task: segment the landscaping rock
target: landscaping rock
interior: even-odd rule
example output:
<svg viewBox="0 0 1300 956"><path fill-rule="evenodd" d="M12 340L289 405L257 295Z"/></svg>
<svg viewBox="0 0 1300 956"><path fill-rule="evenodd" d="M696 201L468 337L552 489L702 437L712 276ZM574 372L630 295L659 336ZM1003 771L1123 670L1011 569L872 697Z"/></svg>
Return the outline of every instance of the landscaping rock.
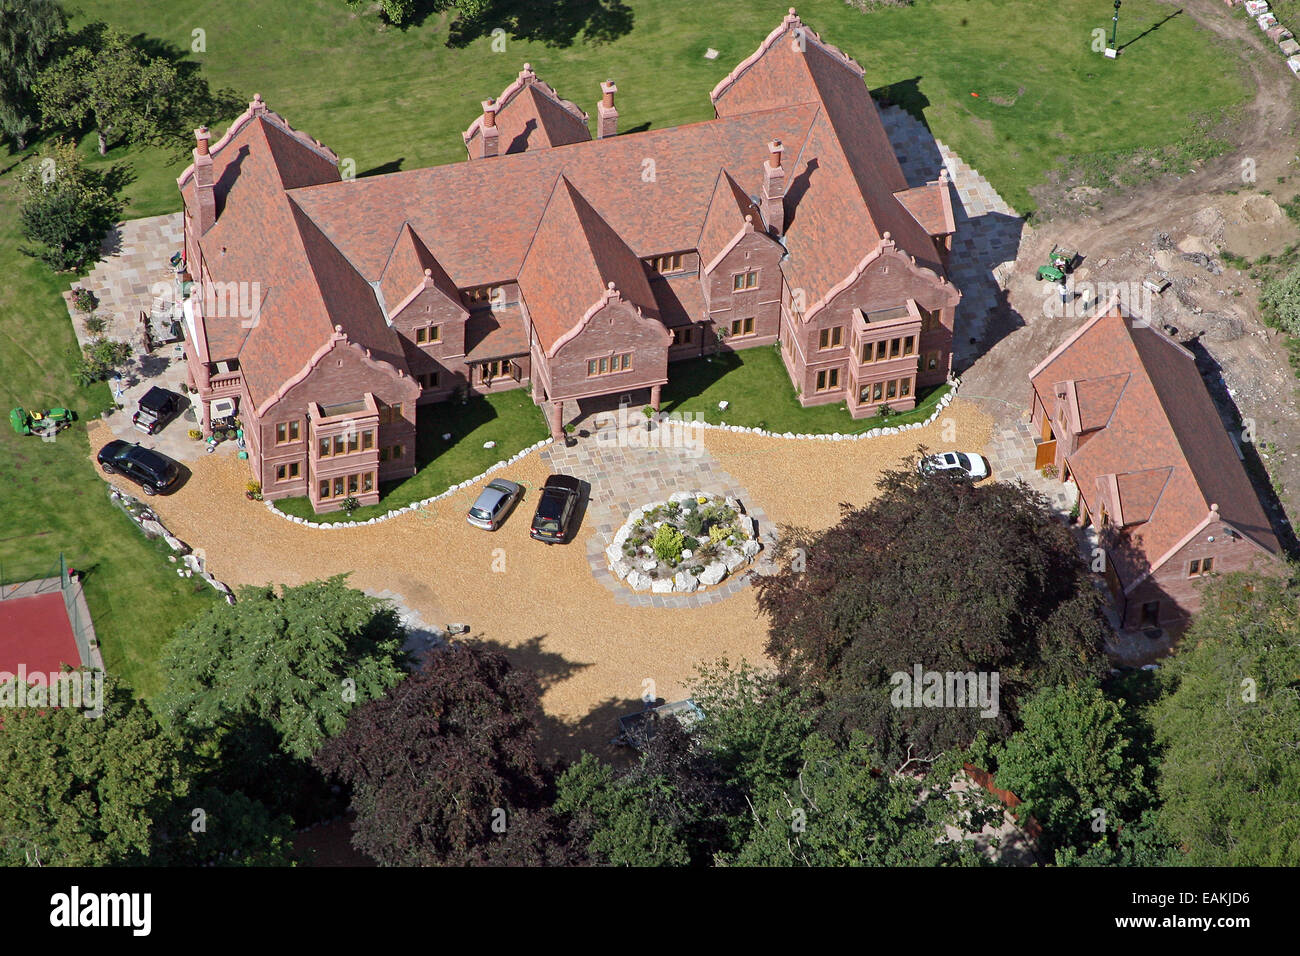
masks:
<svg viewBox="0 0 1300 956"><path fill-rule="evenodd" d="M719 562L714 562L705 568L699 576L698 581L700 585L708 587L713 586L721 582L728 575L728 570L725 565Z"/></svg>
<svg viewBox="0 0 1300 956"><path fill-rule="evenodd" d="M659 578L652 581L651 589L652 593L672 593L674 586L674 580L667 578Z"/></svg>
<svg viewBox="0 0 1300 956"><path fill-rule="evenodd" d="M612 562L610 568L612 574L620 581L625 580L632 570L632 566L625 560L619 559Z"/></svg>
<svg viewBox="0 0 1300 956"><path fill-rule="evenodd" d="M741 549L742 555L747 558L751 558L759 552L760 548L760 543L756 540L752 539L744 542Z"/></svg>
<svg viewBox="0 0 1300 956"><path fill-rule="evenodd" d="M696 591L699 586L698 578L688 572L682 571L678 571L673 580L673 590L684 593L690 593Z"/></svg>
<svg viewBox="0 0 1300 956"><path fill-rule="evenodd" d="M147 536L153 538L164 535L167 533L165 528L158 521L150 519L143 519L140 523L141 528Z"/></svg>
<svg viewBox="0 0 1300 956"><path fill-rule="evenodd" d="M470 625L463 623L452 623L448 625L446 630L451 634L456 635L467 634L470 630Z"/></svg>
<svg viewBox="0 0 1300 956"><path fill-rule="evenodd" d="M626 585L636 591L644 591L649 589L652 583L652 579L648 575L636 570L632 570L626 577Z"/></svg>
<svg viewBox="0 0 1300 956"><path fill-rule="evenodd" d="M727 555L724 560L725 567L728 573L733 573L740 567L748 561L748 557L740 552L732 552Z"/></svg>

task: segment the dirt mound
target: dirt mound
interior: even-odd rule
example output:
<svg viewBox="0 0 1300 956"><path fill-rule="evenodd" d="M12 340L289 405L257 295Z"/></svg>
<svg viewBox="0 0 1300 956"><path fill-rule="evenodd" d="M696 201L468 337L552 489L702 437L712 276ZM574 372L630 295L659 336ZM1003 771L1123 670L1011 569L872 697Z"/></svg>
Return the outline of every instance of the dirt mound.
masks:
<svg viewBox="0 0 1300 956"><path fill-rule="evenodd" d="M1269 223L1279 220L1282 216L1282 210L1275 201L1268 197L1260 195L1246 197L1241 203L1241 215L1247 221L1253 223Z"/></svg>

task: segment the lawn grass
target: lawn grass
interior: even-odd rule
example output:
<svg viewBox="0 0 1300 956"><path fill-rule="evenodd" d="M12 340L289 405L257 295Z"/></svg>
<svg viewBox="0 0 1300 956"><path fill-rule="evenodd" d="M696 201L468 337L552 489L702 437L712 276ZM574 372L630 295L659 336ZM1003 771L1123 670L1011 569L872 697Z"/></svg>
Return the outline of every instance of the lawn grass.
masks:
<svg viewBox="0 0 1300 956"><path fill-rule="evenodd" d="M8 280L0 284L0 413L5 419L0 430L0 573L7 582L52 575L62 551L69 565L83 572L85 593L107 669L144 696L153 695L162 685L155 661L178 625L217 599L216 592L198 578L178 579L174 567L107 498L107 486L92 467L84 420L95 416L112 401L106 384L81 389L74 384L75 336L59 293L71 280L71 276L54 277L44 265L20 254L14 203L7 184L0 181L0 273ZM84 419L48 443L34 436L18 436L8 427L7 412L14 404L40 408L56 404L74 409Z"/></svg>
<svg viewBox="0 0 1300 956"><path fill-rule="evenodd" d="M355 164L356 173L414 168L465 159L460 133L480 112L480 101L499 92L526 61L562 94L593 114L599 81L611 76L619 85L620 129L664 127L711 118L708 92L776 26L789 4L783 0L733 0L706 4L667 0L628 0L624 3L551 5L495 0L477 37L464 46L447 46L448 18L435 14L404 30L384 26L375 13L355 14L340 0L213 0L192 9L173 0L79 0L75 23L98 18L188 52L196 29L204 30L205 52L188 54L214 86L234 88L244 100L259 91L272 108ZM1113 5L1107 0L1054 4L1033 0L921 0L908 7L861 12L839 0L806 0L796 6L804 21L864 65L867 84L923 117L935 134L987 177L1012 206L1023 213L1034 208L1028 191L1065 157L1084 162L1092 154L1185 144L1193 115L1221 115L1246 101L1250 91L1228 48L1185 13L1160 0L1131 0L1123 5L1119 33L1123 55L1111 62L1092 50L1094 28L1109 31ZM138 215L176 209L174 179L187 160L162 167L160 151L139 152L133 194ZM606 11L590 32L613 38L591 43L575 30L574 18ZM507 34L504 51L493 52L488 33L499 25ZM218 134L230 117L211 118Z"/></svg>
<svg viewBox="0 0 1300 956"><path fill-rule="evenodd" d="M406 30L384 27L374 13L356 14L340 0L214 0L191 6L172 0L81 0L69 6L74 28L95 18L185 53L215 88L232 87L244 101L259 91L289 122L329 145L361 175L464 159L460 133L480 111L480 100L501 90L526 60L564 95L593 113L600 80L611 77L619 84L620 128L625 131L705 120L714 114L707 93L776 26L789 3L748 0L709 4L662 0L557 5L495 0L480 35L460 47L447 45L448 20L435 15ZM1116 62L1090 51L1091 29L1110 26L1108 0L1055 5L1033 0L920 0L910 7L863 14L839 0L808 0L798 5L804 20L863 64L869 85L911 109L1022 212L1033 208L1029 193L1062 158L1180 143L1194 114L1216 114L1244 103L1250 93L1221 45L1183 13L1133 43ZM0 561L44 572L63 550L75 566L91 570L85 586L109 667L147 695L160 685L153 661L175 626L214 598L209 589L182 578L112 505L88 459L85 430L79 425L50 445L9 434L0 436ZM76 340L59 294L71 280L22 255L12 192L19 158L0 149L0 354L0 406L65 404L91 416L110 403L107 386L73 386ZM175 179L189 159L184 150L119 146L102 158L93 153L93 134L79 143L91 165L127 164L133 179L125 190L130 218L177 211ZM445 490L453 464L474 474L504 455L508 439L498 438L498 449L486 452L466 438L463 450L412 478L409 501ZM1120 41L1135 37L1176 9L1155 0L1131 0L1123 6ZM736 390L729 422L762 421L779 430L777 411L750 412L749 399ZM832 407L798 412L827 416L826 431L868 427ZM487 34L498 25L507 31L505 51L493 52ZM574 17L600 16L585 27L606 42L591 42ZM196 30L203 30L205 50L191 53ZM218 136L233 116L209 120ZM784 379L776 394L794 400ZM816 430L805 416L798 431Z"/></svg>
<svg viewBox="0 0 1300 956"><path fill-rule="evenodd" d="M782 434L858 434L877 427L902 425L928 418L949 385L920 391L917 408L888 416L853 419L844 402L807 408L801 406L776 346L768 346L673 363L668 384L663 388L661 411L689 415L711 423L755 427ZM720 401L729 402L725 412L717 408Z"/></svg>
<svg viewBox="0 0 1300 956"><path fill-rule="evenodd" d="M316 522L364 521L420 500L441 494L452 486L482 473L495 463L507 459L549 435L543 416L524 388L480 397L471 397L466 405L448 403L420 406L417 411L417 474L410 479L382 486L379 504L358 508L349 519L340 512L315 515L306 496L277 500L274 505L284 513ZM482 447L488 440L496 443L492 449ZM442 439L443 434L451 434L450 442Z"/></svg>

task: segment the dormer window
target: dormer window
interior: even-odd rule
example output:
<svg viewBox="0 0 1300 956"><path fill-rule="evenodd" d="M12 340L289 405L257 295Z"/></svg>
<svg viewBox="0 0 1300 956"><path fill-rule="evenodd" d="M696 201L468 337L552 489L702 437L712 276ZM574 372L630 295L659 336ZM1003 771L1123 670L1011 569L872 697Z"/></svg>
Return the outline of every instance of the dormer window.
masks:
<svg viewBox="0 0 1300 956"><path fill-rule="evenodd" d="M681 253L650 258L643 260L646 266L661 275L665 275L681 271L683 267L683 257Z"/></svg>

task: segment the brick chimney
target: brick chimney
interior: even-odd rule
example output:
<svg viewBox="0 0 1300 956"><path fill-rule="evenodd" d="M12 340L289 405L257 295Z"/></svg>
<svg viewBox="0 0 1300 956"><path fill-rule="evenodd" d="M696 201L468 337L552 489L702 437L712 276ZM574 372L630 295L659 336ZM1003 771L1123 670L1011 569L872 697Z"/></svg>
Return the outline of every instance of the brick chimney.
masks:
<svg viewBox="0 0 1300 956"><path fill-rule="evenodd" d="M782 165L783 145L778 139L768 143L769 158L765 164L760 207L765 222L771 234L779 237L784 231L784 222L785 172Z"/></svg>
<svg viewBox="0 0 1300 956"><path fill-rule="evenodd" d="M612 80L601 82L602 100L598 108L598 115L597 138L602 139L616 135L617 129L618 111L615 106L614 95L618 90Z"/></svg>
<svg viewBox="0 0 1300 956"><path fill-rule="evenodd" d="M195 215L195 227L198 235L202 236L216 222L216 211L213 162L209 150L210 133L207 127L203 126L195 130L196 147L193 153L196 206Z"/></svg>
<svg viewBox="0 0 1300 956"><path fill-rule="evenodd" d="M497 105L494 99L490 98L482 102L483 111L481 125L481 145L480 158L490 158L498 155L499 133L496 124Z"/></svg>

